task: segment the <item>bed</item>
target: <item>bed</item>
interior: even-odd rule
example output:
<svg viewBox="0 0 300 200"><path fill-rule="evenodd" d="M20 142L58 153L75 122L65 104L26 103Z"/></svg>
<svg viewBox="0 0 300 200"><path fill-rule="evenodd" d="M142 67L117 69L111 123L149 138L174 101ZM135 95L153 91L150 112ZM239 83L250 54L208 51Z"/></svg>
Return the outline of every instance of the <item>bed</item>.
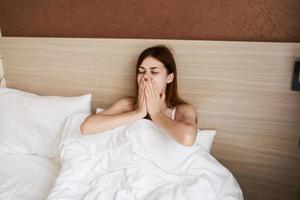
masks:
<svg viewBox="0 0 300 200"><path fill-rule="evenodd" d="M5 155L1 155L0 164L1 169L0 174L0 181L1 185L0 190L0 199L30 199L34 200L45 199L48 193L53 186L55 180L59 173L60 165L50 159L39 156L33 155L21 155L7 154Z"/></svg>
<svg viewBox="0 0 300 200"><path fill-rule="evenodd" d="M46 137L52 134L50 140L44 141L44 137L39 137L41 130L35 130L29 139L20 137L20 145L11 146L8 141L17 138L10 135L4 140L0 129L1 149L1 169L0 195L14 199L67 199L95 199L101 197L105 199L221 199L244 199L295 199L299 197L300 162L298 142L300 126L299 106L300 98L299 93L290 91L293 64L300 56L300 45L296 43L269 43L171 40L113 39L58 38L33 38L1 37L0 42L0 49L2 56L7 87L16 89L7 91L10 94L25 96L38 102L41 107L52 104L53 108L66 109L58 124L55 133L45 133ZM133 167L144 171L126 171L130 174L142 174L149 179L137 179L144 176L134 176L136 183L149 183L139 190L134 190L122 181L125 175L113 175L104 172L117 170L114 168L97 168L96 164L110 154L100 151L96 141L105 141L110 144L114 141L122 141L122 152L138 152L137 145L127 146L129 140L136 144L143 142L126 136L120 138L108 137L117 135L118 130L114 130L101 138L82 138L76 127L83 118L98 108L105 108L122 96L132 95L134 84L134 67L137 56L143 49L156 44L164 44L172 48L178 68L179 90L183 97L197 108L199 132L208 137L206 144L214 145L199 153L198 149L194 149L192 161L179 163L195 163L184 171L181 165L176 165L177 159L166 161L156 155L167 151L148 152L146 157L155 160L154 164L164 170L155 171L154 165L145 164L140 157L134 157L134 166L138 163L145 168ZM184 176L190 178L181 180L180 184L169 186L156 184L167 180L174 183L173 176ZM200 168L201 164L215 169L204 172L190 170ZM37 114L31 117L32 121L43 118L43 109ZM125 160L119 159L121 154L115 153L117 162L115 166L123 165ZM138 127L151 126L148 122L141 121L133 125ZM190 154L190 149L176 152L183 157ZM214 188L210 185L217 186L210 193L200 188ZM104 189L105 183L111 184L111 190ZM152 183L148 177L161 177ZM46 116L53 116L56 109L52 109ZM173 173L167 175L156 176L164 171ZM35 103L25 112L33 112ZM34 179L39 181L38 187L31 183ZM133 129L129 127L119 127L127 131ZM115 145L110 145L110 153L114 149ZM24 104L13 112L18 113ZM17 173L16 179L8 178ZM53 105L53 95L57 99ZM42 125L49 126L47 121ZM146 191L147 186L153 188ZM199 144L203 149L205 144ZM19 179L25 181L16 183ZM2 109L9 109L8 105ZM21 148L23 142L27 143Z"/></svg>

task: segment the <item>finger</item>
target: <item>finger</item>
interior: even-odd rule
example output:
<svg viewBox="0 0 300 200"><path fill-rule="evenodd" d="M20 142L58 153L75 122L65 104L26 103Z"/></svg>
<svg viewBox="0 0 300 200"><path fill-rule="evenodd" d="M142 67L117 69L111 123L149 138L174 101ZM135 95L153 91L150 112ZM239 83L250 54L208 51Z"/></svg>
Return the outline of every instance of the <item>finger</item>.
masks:
<svg viewBox="0 0 300 200"><path fill-rule="evenodd" d="M143 91L141 94L141 104L143 104L144 100L145 97L143 96L145 96Z"/></svg>
<svg viewBox="0 0 300 200"><path fill-rule="evenodd" d="M145 83L145 81L143 77L141 80L141 85L144 85Z"/></svg>
<svg viewBox="0 0 300 200"><path fill-rule="evenodd" d="M138 83L139 92L141 90L142 82L142 78Z"/></svg>
<svg viewBox="0 0 300 200"><path fill-rule="evenodd" d="M140 92L141 94L144 90L145 86L145 82L143 78L142 79L140 82L141 82L140 88Z"/></svg>
<svg viewBox="0 0 300 200"><path fill-rule="evenodd" d="M142 77L139 82L141 84L143 80L143 77Z"/></svg>
<svg viewBox="0 0 300 200"><path fill-rule="evenodd" d="M158 89L157 85L153 79L152 83L155 94L156 95L160 96L159 95Z"/></svg>
<svg viewBox="0 0 300 200"><path fill-rule="evenodd" d="M143 104L146 104L146 95L144 91L143 94L143 99L142 100Z"/></svg>
<svg viewBox="0 0 300 200"><path fill-rule="evenodd" d="M154 83L153 82L155 81L151 80L149 84L150 86L150 92L152 97L154 98L156 95L155 86L154 88Z"/></svg>
<svg viewBox="0 0 300 200"><path fill-rule="evenodd" d="M149 81L146 81L144 82L145 86L145 90L148 90L148 92L150 88Z"/></svg>
<svg viewBox="0 0 300 200"><path fill-rule="evenodd" d="M139 87L141 91L143 88L143 80L141 80L140 83Z"/></svg>
<svg viewBox="0 0 300 200"><path fill-rule="evenodd" d="M138 93L138 101L140 101L142 94L142 88L140 86Z"/></svg>
<svg viewBox="0 0 300 200"><path fill-rule="evenodd" d="M149 83L148 83L145 89L145 93L147 100L151 100L150 97L151 99L150 90Z"/></svg>
<svg viewBox="0 0 300 200"><path fill-rule="evenodd" d="M144 94L145 94L146 101L149 101L148 88L146 86L145 90Z"/></svg>
<svg viewBox="0 0 300 200"><path fill-rule="evenodd" d="M143 86L143 90L144 96L148 87L147 84L147 83L145 80Z"/></svg>
<svg viewBox="0 0 300 200"><path fill-rule="evenodd" d="M144 87L146 90L147 86L147 81L144 81Z"/></svg>
<svg viewBox="0 0 300 200"><path fill-rule="evenodd" d="M143 86L145 81L144 78L141 78L139 86L142 88L142 86Z"/></svg>

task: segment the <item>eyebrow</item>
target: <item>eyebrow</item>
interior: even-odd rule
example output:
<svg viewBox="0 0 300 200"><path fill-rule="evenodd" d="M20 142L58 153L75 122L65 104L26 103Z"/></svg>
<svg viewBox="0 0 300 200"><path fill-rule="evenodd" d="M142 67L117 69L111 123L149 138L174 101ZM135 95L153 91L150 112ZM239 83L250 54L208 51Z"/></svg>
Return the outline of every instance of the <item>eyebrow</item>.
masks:
<svg viewBox="0 0 300 200"><path fill-rule="evenodd" d="M157 67L150 67L150 69L160 69ZM138 68L147 69L142 66L139 66Z"/></svg>

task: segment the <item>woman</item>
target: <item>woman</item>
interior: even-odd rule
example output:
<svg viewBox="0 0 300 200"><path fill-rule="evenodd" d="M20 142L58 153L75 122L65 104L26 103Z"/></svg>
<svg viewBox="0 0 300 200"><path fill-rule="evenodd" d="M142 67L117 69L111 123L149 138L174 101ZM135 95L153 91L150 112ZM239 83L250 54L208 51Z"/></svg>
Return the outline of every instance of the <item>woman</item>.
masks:
<svg viewBox="0 0 300 200"><path fill-rule="evenodd" d="M172 54L168 48L162 45L151 47L143 51L139 57L136 65L137 93L136 97L126 97L122 98L116 102L107 109L97 114L93 114L86 118L84 122L81 125L81 134L93 134L108 130L126 123L134 121L139 119L146 118L151 120L167 134L183 145L192 146L195 140L197 131L197 116L194 108L179 97L177 89L177 78L176 65Z"/></svg>

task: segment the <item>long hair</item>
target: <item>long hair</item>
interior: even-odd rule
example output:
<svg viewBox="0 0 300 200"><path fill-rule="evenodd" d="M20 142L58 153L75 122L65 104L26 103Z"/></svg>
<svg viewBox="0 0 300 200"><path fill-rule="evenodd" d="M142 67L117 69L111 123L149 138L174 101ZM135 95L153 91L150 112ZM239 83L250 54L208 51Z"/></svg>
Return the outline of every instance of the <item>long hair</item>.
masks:
<svg viewBox="0 0 300 200"><path fill-rule="evenodd" d="M136 79L139 73L138 69L145 58L150 57L152 57L163 63L166 69L168 74L174 73L174 77L172 82L167 84L165 97L166 105L169 108L175 107L175 106L183 104L187 104L187 102L182 99L179 95L178 93L177 82L177 73L175 61L173 56L171 52L166 46L162 45L157 45L159 46L154 46L146 49L142 52L138 58L136 65ZM138 101L138 84L136 80L136 104Z"/></svg>

